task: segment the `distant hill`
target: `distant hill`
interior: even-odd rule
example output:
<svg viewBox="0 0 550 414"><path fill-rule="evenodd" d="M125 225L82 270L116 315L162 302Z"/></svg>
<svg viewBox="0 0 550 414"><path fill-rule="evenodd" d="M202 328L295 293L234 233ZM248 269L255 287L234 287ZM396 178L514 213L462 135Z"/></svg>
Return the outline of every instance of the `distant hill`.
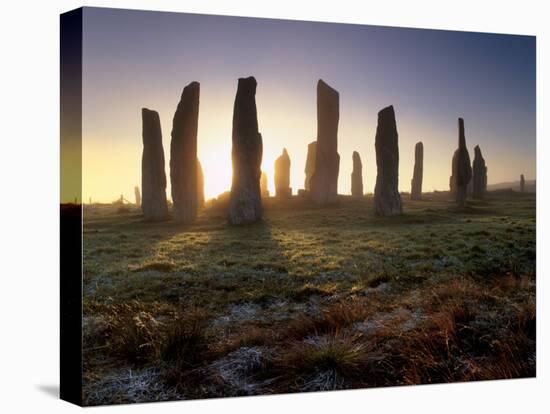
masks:
<svg viewBox="0 0 550 414"><path fill-rule="evenodd" d="M515 191L520 191L520 180L516 181L510 182L505 182L493 184L487 184L487 190L490 191L507 189L511 189ZM536 180L525 180L525 192L536 192Z"/></svg>

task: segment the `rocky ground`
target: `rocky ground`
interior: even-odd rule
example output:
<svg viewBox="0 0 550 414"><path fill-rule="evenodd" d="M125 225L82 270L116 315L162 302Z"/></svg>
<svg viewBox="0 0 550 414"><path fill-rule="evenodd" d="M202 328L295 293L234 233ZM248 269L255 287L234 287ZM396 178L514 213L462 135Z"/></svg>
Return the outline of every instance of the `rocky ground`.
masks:
<svg viewBox="0 0 550 414"><path fill-rule="evenodd" d="M373 215L372 196L361 200L343 196L337 206L320 208L296 197L284 204L271 200L266 203L263 222L237 228L227 224L223 205L209 205L192 225L178 225L173 222L145 223L136 208L101 205L84 207L84 399L88 405L339 389L535 376L535 229L535 195L503 191L492 193L483 201L469 202L464 209L453 208L446 193L424 194L424 200L411 202L404 194L403 217L380 218Z"/></svg>

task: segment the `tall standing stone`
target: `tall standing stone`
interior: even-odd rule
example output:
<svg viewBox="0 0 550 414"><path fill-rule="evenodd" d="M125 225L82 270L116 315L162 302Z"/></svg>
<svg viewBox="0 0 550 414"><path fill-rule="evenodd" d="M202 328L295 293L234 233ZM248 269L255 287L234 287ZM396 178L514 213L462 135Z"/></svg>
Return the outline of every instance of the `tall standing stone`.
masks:
<svg viewBox="0 0 550 414"><path fill-rule="evenodd" d="M257 83L254 77L239 78L234 105L232 139L232 155L233 173L229 207L228 219L231 224L244 224L254 222L262 218L262 208L260 184L262 154L263 150L262 137L258 130L257 111L255 97Z"/></svg>
<svg viewBox="0 0 550 414"><path fill-rule="evenodd" d="M377 174L374 197L375 209L376 214L383 216L392 216L402 214L402 207L401 198L398 189L398 173L399 163L398 134L397 130L394 110L393 106L389 106L378 112L378 122L375 141L377 168Z"/></svg>
<svg viewBox="0 0 550 414"><path fill-rule="evenodd" d="M165 163L161 129L159 116L157 112L143 107L142 112L142 135L143 143L142 166L142 211L146 220L155 221L166 219L168 211L166 196L166 186Z"/></svg>
<svg viewBox="0 0 550 414"><path fill-rule="evenodd" d="M203 207L205 202L204 187L204 176L201 164L198 158L197 159L196 163L197 169L197 204L199 208Z"/></svg>
<svg viewBox="0 0 550 414"><path fill-rule="evenodd" d="M135 203L137 207L140 207L141 205L141 196L140 191L138 186L135 186L134 189L135 199Z"/></svg>
<svg viewBox="0 0 550 414"><path fill-rule="evenodd" d="M170 171L173 206L173 217L178 222L187 223L193 221L196 217L198 208L197 171L197 139L200 86L198 82L192 82L184 88L173 119L173 126L171 136L171 148Z"/></svg>
<svg viewBox="0 0 550 414"><path fill-rule="evenodd" d="M523 193L525 192L525 179L523 174L521 174L520 179L520 192Z"/></svg>
<svg viewBox="0 0 550 414"><path fill-rule="evenodd" d="M472 194L473 198L478 199L482 199L485 195L487 179L487 169L486 164L481 152L480 148L477 144L474 149L474 153L472 185Z"/></svg>
<svg viewBox="0 0 550 414"><path fill-rule="evenodd" d="M292 190L290 187L290 170L291 162L287 152L286 148L284 148L281 156L276 159L274 165L274 176L276 196L284 198L292 195Z"/></svg>
<svg viewBox="0 0 550 414"><path fill-rule="evenodd" d="M415 161L414 166L413 177L411 181L411 200L421 200L422 198L423 167L423 142L418 142L415 146Z"/></svg>
<svg viewBox="0 0 550 414"><path fill-rule="evenodd" d="M472 177L472 169L469 154L466 145L464 126L464 120L460 117L458 121L459 131L459 145L453 156L452 169L452 176L451 180L454 187L454 194L456 203L461 207L464 206L467 198L468 185Z"/></svg>
<svg viewBox="0 0 550 414"><path fill-rule="evenodd" d="M358 197L362 197L364 194L363 190L362 171L362 164L359 153L355 150L352 155L353 167L351 178L351 192L352 196Z"/></svg>
<svg viewBox="0 0 550 414"><path fill-rule="evenodd" d="M306 162L305 167L305 178L304 189L309 192L311 188L311 178L315 170L315 166L317 146L317 141L312 141L308 146Z"/></svg>
<svg viewBox="0 0 550 414"><path fill-rule="evenodd" d="M340 157L337 151L337 140L339 117L339 93L320 79L317 85L317 139L315 169L310 182L312 200L319 204L325 204L337 201L337 189Z"/></svg>
<svg viewBox="0 0 550 414"><path fill-rule="evenodd" d="M261 197L264 198L268 198L269 196L268 183L268 179L267 175L263 170L261 173L260 183Z"/></svg>

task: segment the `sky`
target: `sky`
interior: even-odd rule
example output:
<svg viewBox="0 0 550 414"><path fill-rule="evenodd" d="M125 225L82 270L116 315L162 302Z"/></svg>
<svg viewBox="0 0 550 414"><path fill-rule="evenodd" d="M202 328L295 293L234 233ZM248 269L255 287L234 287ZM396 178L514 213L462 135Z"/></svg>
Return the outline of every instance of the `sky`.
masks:
<svg viewBox="0 0 550 414"><path fill-rule="evenodd" d="M287 148L291 161L291 186L295 193L303 186L307 144L316 139L316 83L321 78L340 93L340 117L338 135L338 151L340 155L339 194L351 194L352 151L358 151L362 160L365 192L373 192L376 177L375 136L378 111L389 105L394 105L399 137L399 190L409 192L414 162L414 144L421 140L424 144L424 191L448 190L452 156L458 142L457 117L464 117L467 144L472 160L474 145L480 146L488 167L488 184L517 180L522 172L528 180L536 177L536 52L535 37L313 22L93 8L85 8L83 24L82 133L82 199L109 203L122 195L133 201L133 187L141 183L141 107L157 110L160 115L168 181L167 194L170 198L169 169L170 136L173 116L183 88L194 80L201 84L198 136L198 156L204 169L206 198L210 198L230 189L232 112L238 77L254 76L258 83L256 98L259 128L263 138L264 150L262 168L268 175L270 191L274 192L273 167L275 159Z"/></svg>

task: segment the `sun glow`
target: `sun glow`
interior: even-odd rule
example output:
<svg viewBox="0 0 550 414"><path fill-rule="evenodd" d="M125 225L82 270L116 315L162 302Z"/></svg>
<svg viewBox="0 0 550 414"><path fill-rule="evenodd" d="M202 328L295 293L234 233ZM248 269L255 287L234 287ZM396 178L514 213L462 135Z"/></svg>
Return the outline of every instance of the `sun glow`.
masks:
<svg viewBox="0 0 550 414"><path fill-rule="evenodd" d="M204 185L205 197L207 200L213 198L226 191L230 191L232 176L231 147L231 142L224 142L230 140L220 140L216 147L205 151L201 151L199 158L203 169L204 177Z"/></svg>
<svg viewBox="0 0 550 414"><path fill-rule="evenodd" d="M229 140L220 140L215 149L211 148L200 152L199 159L203 167L204 175L204 183L205 199L215 198L222 193L230 190L232 178L231 143ZM273 196L275 190L274 183L274 165L275 159L281 154L270 151L265 151L264 147L261 170L268 175L268 189Z"/></svg>

